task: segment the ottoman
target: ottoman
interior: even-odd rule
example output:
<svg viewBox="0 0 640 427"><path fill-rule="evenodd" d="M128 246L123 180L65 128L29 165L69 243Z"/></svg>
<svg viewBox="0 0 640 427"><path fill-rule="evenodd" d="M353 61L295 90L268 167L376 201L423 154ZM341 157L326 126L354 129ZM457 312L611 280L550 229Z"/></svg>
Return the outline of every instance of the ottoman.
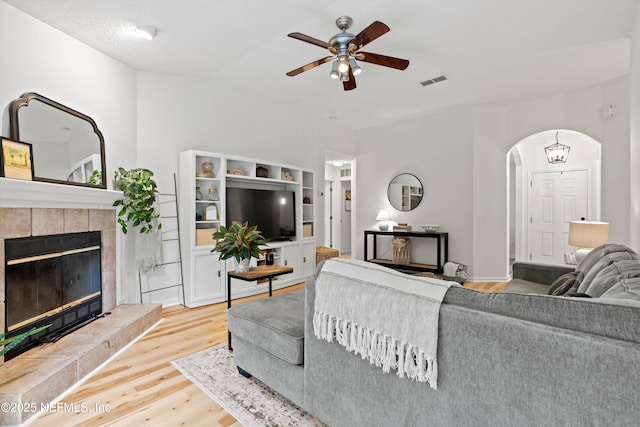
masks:
<svg viewBox="0 0 640 427"><path fill-rule="evenodd" d="M255 377L298 405L302 405L304 378L303 364L304 360L304 289L237 305L229 309L227 317L228 328L232 335L234 360L241 373Z"/></svg>

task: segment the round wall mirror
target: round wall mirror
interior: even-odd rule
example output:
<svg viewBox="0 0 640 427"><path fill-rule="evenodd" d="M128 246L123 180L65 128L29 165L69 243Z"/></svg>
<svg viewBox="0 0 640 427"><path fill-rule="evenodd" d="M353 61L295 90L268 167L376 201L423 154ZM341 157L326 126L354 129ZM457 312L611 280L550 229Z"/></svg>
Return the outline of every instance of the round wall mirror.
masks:
<svg viewBox="0 0 640 427"><path fill-rule="evenodd" d="M389 184L387 193L389 201L393 207L400 211L410 211L416 208L421 202L423 195L423 187L421 181L414 175L406 173L402 173L394 177Z"/></svg>

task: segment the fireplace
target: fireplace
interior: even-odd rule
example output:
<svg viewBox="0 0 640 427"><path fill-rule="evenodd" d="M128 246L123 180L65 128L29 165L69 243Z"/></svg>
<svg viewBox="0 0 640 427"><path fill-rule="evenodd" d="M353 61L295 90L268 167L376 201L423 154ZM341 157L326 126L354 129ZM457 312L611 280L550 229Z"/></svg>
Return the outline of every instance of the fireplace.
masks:
<svg viewBox="0 0 640 427"><path fill-rule="evenodd" d="M97 231L5 239L5 292L6 304L5 321L7 337L19 335L35 327L51 325L47 330L33 336L24 341L5 355L5 361L12 358L43 341L53 341L93 320L102 313L102 275L101 271L102 247L102 233Z"/></svg>

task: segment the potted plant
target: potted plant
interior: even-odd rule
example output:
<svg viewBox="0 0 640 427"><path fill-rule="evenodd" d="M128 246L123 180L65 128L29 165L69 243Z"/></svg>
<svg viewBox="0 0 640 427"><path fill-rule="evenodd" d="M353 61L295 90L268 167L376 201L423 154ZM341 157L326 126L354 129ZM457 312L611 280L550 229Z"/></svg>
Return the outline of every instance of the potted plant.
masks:
<svg viewBox="0 0 640 427"><path fill-rule="evenodd" d="M153 178L153 172L147 169L138 168L129 170L128 171L123 168L119 168L115 173L115 187L119 190L123 191L123 198L114 202L112 206L120 206L120 211L117 220L121 227L123 233L127 234L129 222L134 227L141 226L140 233L150 233L161 229L162 225L155 220L161 216L155 212L154 205L156 198L157 186Z"/></svg>
<svg viewBox="0 0 640 427"><path fill-rule="evenodd" d="M249 264L251 257L259 258L260 254L260 246L265 244L264 238L258 230L256 226L249 226L248 222L240 223L234 221L229 227L221 226L219 230L213 233L213 237L216 242L215 246L210 252L219 252L219 260L226 260L234 257L237 264L236 271L240 273L249 271Z"/></svg>

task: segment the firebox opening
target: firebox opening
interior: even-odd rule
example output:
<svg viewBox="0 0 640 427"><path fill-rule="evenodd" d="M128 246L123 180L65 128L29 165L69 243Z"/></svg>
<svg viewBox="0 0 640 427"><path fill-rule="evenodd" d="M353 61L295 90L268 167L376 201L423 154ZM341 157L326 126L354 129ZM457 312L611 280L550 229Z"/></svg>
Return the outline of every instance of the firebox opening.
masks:
<svg viewBox="0 0 640 427"><path fill-rule="evenodd" d="M18 335L36 327L51 324L48 329L29 338L6 354L5 360L11 359L44 341L56 340L60 336L99 316L102 312L101 231L9 239L5 239L6 329L7 338Z"/></svg>

